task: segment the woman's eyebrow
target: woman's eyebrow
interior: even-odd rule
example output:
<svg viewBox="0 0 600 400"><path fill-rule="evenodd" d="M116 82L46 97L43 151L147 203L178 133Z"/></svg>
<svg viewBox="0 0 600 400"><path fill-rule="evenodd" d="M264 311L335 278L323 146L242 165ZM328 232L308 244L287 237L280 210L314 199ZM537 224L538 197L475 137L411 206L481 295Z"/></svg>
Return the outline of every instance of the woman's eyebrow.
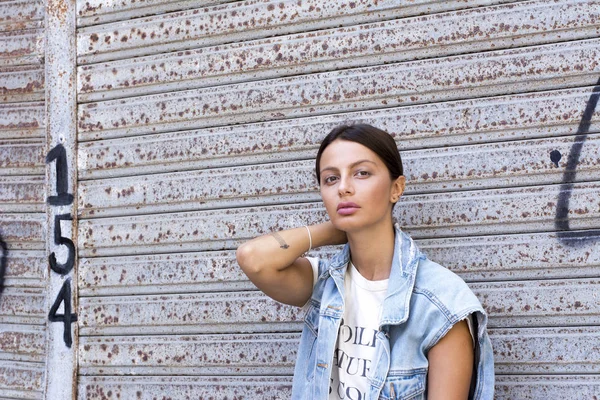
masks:
<svg viewBox="0 0 600 400"><path fill-rule="evenodd" d="M370 163L377 165L376 164L374 161L367 159L363 159L352 163L349 165L349 168L352 168L359 164L367 162ZM324 168L320 170L321 175L324 171L330 170L334 170L337 171L338 169L337 167L329 166Z"/></svg>

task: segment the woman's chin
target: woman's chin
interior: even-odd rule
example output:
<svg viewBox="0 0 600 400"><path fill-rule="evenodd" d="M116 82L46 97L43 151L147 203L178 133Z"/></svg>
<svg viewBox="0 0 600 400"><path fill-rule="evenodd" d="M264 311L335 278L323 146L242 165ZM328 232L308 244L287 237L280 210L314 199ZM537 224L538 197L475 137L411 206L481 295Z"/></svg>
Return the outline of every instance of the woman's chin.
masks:
<svg viewBox="0 0 600 400"><path fill-rule="evenodd" d="M360 222L348 216L343 218L338 217L331 220L335 228L341 231L350 232L359 230L364 226Z"/></svg>

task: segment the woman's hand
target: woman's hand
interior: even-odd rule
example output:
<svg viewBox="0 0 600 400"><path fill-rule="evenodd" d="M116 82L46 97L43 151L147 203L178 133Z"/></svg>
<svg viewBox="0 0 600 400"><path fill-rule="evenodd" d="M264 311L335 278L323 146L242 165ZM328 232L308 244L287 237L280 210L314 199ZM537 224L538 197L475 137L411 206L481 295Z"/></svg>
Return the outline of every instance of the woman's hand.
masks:
<svg viewBox="0 0 600 400"><path fill-rule="evenodd" d="M312 268L309 261L302 256L308 249L311 240L305 227L291 229L275 232L255 238L243 244L237 249L236 256L239 265L251 281L262 291L270 297L280 302L301 307L306 303L312 294L313 280ZM343 244L347 241L345 232L336 229L330 221L325 223L309 226L313 248L329 245Z"/></svg>

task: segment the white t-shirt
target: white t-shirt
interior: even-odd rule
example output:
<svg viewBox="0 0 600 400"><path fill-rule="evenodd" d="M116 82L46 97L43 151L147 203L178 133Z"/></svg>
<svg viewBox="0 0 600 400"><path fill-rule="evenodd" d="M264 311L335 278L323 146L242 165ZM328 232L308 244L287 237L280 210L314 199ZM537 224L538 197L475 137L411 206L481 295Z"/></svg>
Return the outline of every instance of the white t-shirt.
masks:
<svg viewBox="0 0 600 400"><path fill-rule="evenodd" d="M364 278L350 261L344 279L345 296L344 294L345 307L343 316L340 326L334 351L329 400L356 400L365 399L369 389L369 385L367 377L375 351L376 334L379 328L383 303L387 291L389 279L374 281ZM311 264L313 271L313 287L318 278L318 258L307 257ZM466 319L474 342L471 316Z"/></svg>
<svg viewBox="0 0 600 400"><path fill-rule="evenodd" d="M329 400L357 400L366 398L369 387L369 383L367 377L375 351L376 334L378 331L382 308L388 285L388 279L377 281L370 281L363 277L350 262L344 279L345 293L345 309L338 333L334 354L330 388ZM310 259L314 276L318 274L318 259Z"/></svg>

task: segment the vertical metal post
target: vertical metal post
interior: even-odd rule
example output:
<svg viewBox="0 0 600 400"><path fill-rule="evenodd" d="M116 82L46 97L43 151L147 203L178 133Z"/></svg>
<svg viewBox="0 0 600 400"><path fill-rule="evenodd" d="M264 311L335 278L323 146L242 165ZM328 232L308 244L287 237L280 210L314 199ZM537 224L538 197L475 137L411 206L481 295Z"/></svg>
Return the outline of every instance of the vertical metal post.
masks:
<svg viewBox="0 0 600 400"><path fill-rule="evenodd" d="M46 0L46 43L45 64L46 102L46 155L47 200L46 204L47 226L47 250L49 273L47 288L47 309L48 323L45 400L71 400L76 398L77 366L77 259L76 250L77 218L76 121L76 0Z"/></svg>

